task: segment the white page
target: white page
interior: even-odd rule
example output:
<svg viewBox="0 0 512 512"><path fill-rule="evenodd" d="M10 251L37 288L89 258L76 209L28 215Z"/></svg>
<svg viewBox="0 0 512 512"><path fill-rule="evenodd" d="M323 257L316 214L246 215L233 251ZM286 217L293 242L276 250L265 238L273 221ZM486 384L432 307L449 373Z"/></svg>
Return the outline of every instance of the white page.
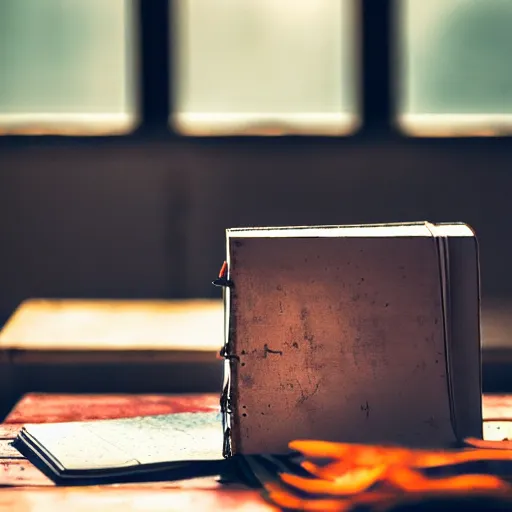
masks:
<svg viewBox="0 0 512 512"><path fill-rule="evenodd" d="M222 460L222 444L223 438L220 413L215 412L201 413L183 413L100 421L26 425L24 431L67 470L106 469L150 464L179 462L195 460Z"/></svg>

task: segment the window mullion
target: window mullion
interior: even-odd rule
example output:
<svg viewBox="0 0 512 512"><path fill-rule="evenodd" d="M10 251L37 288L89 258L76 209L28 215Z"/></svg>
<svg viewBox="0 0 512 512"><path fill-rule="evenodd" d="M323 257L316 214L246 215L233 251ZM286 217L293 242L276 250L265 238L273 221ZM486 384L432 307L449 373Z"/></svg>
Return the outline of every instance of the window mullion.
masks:
<svg viewBox="0 0 512 512"><path fill-rule="evenodd" d="M392 104L391 75L392 21L392 14L393 0L362 0L362 94L363 122L366 129L389 129L392 124L393 109Z"/></svg>
<svg viewBox="0 0 512 512"><path fill-rule="evenodd" d="M139 0L141 42L140 61L141 111L143 129L167 127L170 105L169 96L170 70L169 51L169 0Z"/></svg>

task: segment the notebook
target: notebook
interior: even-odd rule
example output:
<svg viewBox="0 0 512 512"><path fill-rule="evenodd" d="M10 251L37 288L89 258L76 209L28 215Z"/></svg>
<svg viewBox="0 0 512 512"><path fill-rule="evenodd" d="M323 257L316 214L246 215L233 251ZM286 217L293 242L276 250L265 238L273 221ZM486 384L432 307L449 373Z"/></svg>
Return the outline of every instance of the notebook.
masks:
<svg viewBox="0 0 512 512"><path fill-rule="evenodd" d="M125 478L131 479L143 478L144 474L186 471L187 465L194 463L195 472L218 472L222 458L222 431L221 418L219 412L197 412L108 420L24 425L13 445L55 481L73 484L90 481L96 483L109 480L121 481Z"/></svg>
<svg viewBox="0 0 512 512"><path fill-rule="evenodd" d="M246 228L227 229L227 273L214 283L224 287L225 317L225 386L222 400L225 435L224 455L268 453L284 454L291 439L319 439L330 441L432 447L451 445L467 437L482 437L479 268L477 240L471 228L463 223L439 224L420 222L404 224Z"/></svg>

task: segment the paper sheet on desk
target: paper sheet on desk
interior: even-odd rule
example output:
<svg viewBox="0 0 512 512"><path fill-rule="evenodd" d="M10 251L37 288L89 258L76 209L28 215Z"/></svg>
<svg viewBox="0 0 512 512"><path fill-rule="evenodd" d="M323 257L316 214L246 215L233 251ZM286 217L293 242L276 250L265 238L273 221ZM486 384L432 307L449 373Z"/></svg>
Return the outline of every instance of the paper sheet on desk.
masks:
<svg viewBox="0 0 512 512"><path fill-rule="evenodd" d="M214 461L222 459L222 431L220 414L216 412L184 413L122 419L48 424L37 424L25 425L14 444L19 448L27 448L60 478L95 477L99 474L106 475L127 474L165 468L173 468L194 461Z"/></svg>

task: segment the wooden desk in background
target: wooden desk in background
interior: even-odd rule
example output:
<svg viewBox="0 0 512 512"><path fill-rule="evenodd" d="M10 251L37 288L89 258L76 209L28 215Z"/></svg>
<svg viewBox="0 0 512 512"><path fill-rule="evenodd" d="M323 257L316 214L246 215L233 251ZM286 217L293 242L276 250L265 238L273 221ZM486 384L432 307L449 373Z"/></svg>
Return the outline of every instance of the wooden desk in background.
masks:
<svg viewBox="0 0 512 512"><path fill-rule="evenodd" d="M214 477L200 478L185 481L106 485L85 487L56 487L52 482L11 447L10 443L24 423L90 420L192 411L208 411L218 407L218 394L200 395L159 395L119 396L27 395L17 406L0 428L0 487L0 511L22 512L125 512L131 510L143 512L196 510L200 511L217 510L235 511L239 510L266 511L275 509L263 501L257 491L247 489L240 485L221 485ZM512 396L484 396L484 417L495 420L484 425L488 437L499 439L512 433L511 423L496 420L512 419Z"/></svg>
<svg viewBox="0 0 512 512"><path fill-rule="evenodd" d="M156 301L98 300L54 300L32 299L21 304L0 333L0 416L4 418L11 407L25 392L89 393L166 393L189 392L221 392L223 365L218 354L224 342L224 323L223 304L221 300L178 300Z"/></svg>
<svg viewBox="0 0 512 512"><path fill-rule="evenodd" d="M223 366L217 354L224 342L224 318L222 301L204 299L155 301L44 299L32 299L22 303L0 333L0 421L25 392L88 393L147 393L220 392ZM491 391L511 390L510 369L512 365L512 303L501 300L483 300L482 327L484 379Z"/></svg>

